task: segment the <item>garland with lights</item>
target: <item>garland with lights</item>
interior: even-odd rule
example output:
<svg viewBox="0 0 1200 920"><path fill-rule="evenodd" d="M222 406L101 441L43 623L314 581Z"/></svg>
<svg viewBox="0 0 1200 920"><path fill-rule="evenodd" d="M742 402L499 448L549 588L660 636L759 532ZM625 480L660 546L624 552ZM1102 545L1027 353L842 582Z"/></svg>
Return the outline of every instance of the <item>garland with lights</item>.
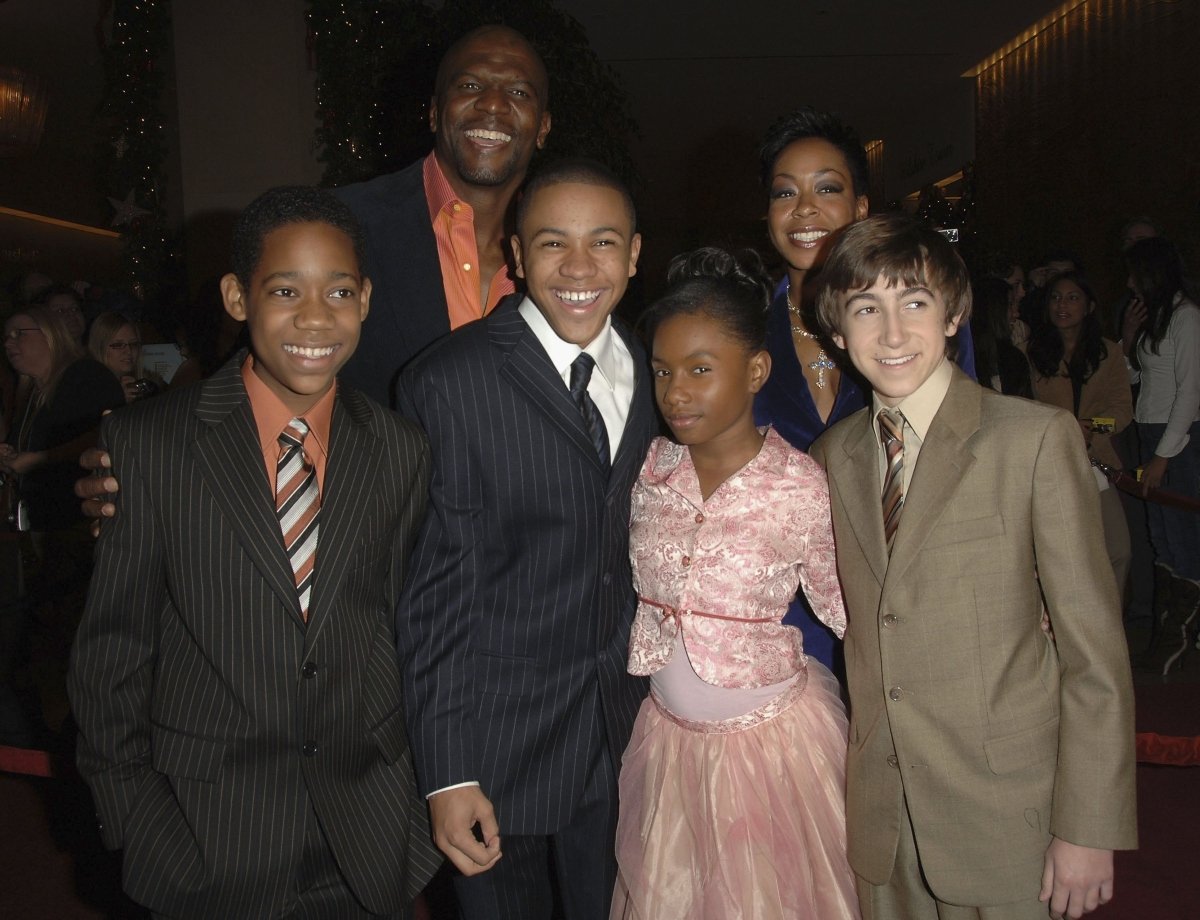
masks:
<svg viewBox="0 0 1200 920"><path fill-rule="evenodd" d="M112 0L111 34L104 46L105 88L101 108L103 131L98 161L99 185L114 211L112 226L123 233L122 273L129 288L146 303L157 304L163 291L178 276L180 261L175 240L168 235L164 202L166 187L164 168L167 153L166 128L160 105L164 84L162 60L170 47L170 0Z"/></svg>

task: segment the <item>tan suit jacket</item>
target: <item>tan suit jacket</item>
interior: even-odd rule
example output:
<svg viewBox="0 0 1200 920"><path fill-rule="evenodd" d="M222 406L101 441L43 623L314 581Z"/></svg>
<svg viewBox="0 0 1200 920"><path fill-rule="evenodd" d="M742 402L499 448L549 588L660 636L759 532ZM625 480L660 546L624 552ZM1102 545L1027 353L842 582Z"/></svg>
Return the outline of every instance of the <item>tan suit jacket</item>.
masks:
<svg viewBox="0 0 1200 920"><path fill-rule="evenodd" d="M1052 835L1077 844L1114 849L1136 846L1132 690L1120 609L1103 543L1096 491L1075 420L1059 409L986 391L955 369L950 388L926 435L910 485L890 563L881 522L878 440L867 409L837 424L813 446L812 455L828 470L839 570L850 616L845 647L851 707L847 818L850 862L859 876L884 885L892 873L901 814L907 800L924 874L938 900L980 906L1037 896L1045 849ZM1041 585L1051 614L1055 642L1041 631Z"/></svg>

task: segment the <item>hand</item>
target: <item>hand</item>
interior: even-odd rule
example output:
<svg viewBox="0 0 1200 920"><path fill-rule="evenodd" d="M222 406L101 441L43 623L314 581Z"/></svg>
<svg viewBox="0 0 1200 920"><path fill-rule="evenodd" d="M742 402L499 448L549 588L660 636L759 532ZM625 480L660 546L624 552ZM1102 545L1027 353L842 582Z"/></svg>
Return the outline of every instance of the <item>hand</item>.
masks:
<svg viewBox="0 0 1200 920"><path fill-rule="evenodd" d="M0 471L19 476L27 473L41 465L45 462L45 453L38 451L18 451L10 445L0 445Z"/></svg>
<svg viewBox="0 0 1200 920"><path fill-rule="evenodd" d="M1096 849L1067 842L1055 837L1046 851L1042 885L1039 901L1048 902L1052 920L1075 919L1110 901L1113 895L1113 854L1111 850Z"/></svg>
<svg viewBox="0 0 1200 920"><path fill-rule="evenodd" d="M1150 489L1156 489L1160 487L1167 471L1169 459L1155 455L1149 462L1144 465L1141 479L1142 497L1147 497Z"/></svg>
<svg viewBox="0 0 1200 920"><path fill-rule="evenodd" d="M134 402L141 395L138 390L137 385L137 379L131 375L125 375L119 378L124 391L125 400L127 404Z"/></svg>
<svg viewBox="0 0 1200 920"><path fill-rule="evenodd" d="M82 499L81 506L82 513L87 517L92 519L91 530L93 537L99 536L101 519L116 516L116 506L109 498L120 490L117 479L110 475L105 475L105 471L111 469L111 457L107 452L99 448L89 448L80 456L80 466L93 474L77 480L74 487L75 494Z"/></svg>
<svg viewBox="0 0 1200 920"><path fill-rule="evenodd" d="M1122 322L1121 337L1127 356L1131 353L1136 336L1144 324L1147 314L1143 301L1139 297L1134 297L1127 306Z"/></svg>
<svg viewBox="0 0 1200 920"><path fill-rule="evenodd" d="M462 786L436 793L429 800L432 836L436 845L461 873L468 876L479 874L490 869L501 856L499 829L492 804L478 786ZM479 842L473 830L478 823L484 843Z"/></svg>

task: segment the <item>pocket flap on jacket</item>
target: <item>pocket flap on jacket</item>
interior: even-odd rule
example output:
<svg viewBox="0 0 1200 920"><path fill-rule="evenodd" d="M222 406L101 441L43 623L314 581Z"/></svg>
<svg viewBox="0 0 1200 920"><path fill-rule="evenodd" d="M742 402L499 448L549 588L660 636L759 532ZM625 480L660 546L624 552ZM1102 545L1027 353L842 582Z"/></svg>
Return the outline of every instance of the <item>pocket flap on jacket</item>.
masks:
<svg viewBox="0 0 1200 920"><path fill-rule="evenodd" d="M1047 722L1011 735L993 739L984 743L984 750L989 766L993 773L1002 774L1045 761L1057 755L1059 720L1055 717Z"/></svg>
<svg viewBox="0 0 1200 920"><path fill-rule="evenodd" d="M935 531L931 533L924 546L926 548L967 543L972 541L1001 536L1005 533L1004 518L998 514L992 514L984 517L942 523L940 521Z"/></svg>
<svg viewBox="0 0 1200 920"><path fill-rule="evenodd" d="M152 759L154 769L169 776L190 779L205 782L216 782L228 747L228 742L211 739L180 731L155 723L151 727Z"/></svg>
<svg viewBox="0 0 1200 920"><path fill-rule="evenodd" d="M386 716L376 725L370 729L370 733L387 762L392 765L399 763L408 747L408 743L403 706L399 706Z"/></svg>

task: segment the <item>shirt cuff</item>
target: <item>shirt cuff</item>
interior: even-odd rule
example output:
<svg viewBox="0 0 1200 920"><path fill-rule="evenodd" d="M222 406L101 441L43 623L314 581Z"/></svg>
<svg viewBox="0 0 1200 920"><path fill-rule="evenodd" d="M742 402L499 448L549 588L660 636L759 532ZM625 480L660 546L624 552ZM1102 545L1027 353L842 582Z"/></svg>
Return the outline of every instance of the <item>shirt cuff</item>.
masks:
<svg viewBox="0 0 1200 920"><path fill-rule="evenodd" d="M480 785L479 781L468 781L438 789L428 793L425 797L427 801L434 796L446 791L470 786L479 787Z"/></svg>

